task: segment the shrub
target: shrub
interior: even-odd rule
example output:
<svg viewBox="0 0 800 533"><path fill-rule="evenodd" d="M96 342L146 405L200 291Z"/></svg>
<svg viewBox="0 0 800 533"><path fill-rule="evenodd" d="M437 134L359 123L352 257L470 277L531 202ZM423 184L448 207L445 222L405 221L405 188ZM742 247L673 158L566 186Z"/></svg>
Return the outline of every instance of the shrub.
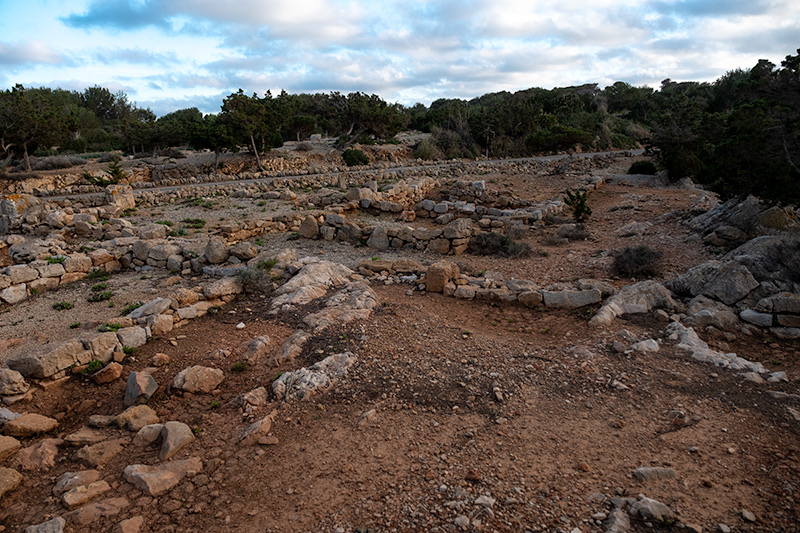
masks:
<svg viewBox="0 0 800 533"><path fill-rule="evenodd" d="M628 246L615 254L612 269L615 274L620 277L650 277L659 275L661 271L661 264L662 252L653 249L645 245Z"/></svg>
<svg viewBox="0 0 800 533"><path fill-rule="evenodd" d="M64 264L67 258L68 257L62 256L50 256L46 259L48 264Z"/></svg>
<svg viewBox="0 0 800 533"><path fill-rule="evenodd" d="M143 304L142 302L138 302L136 303L128 304L122 309L121 314L120 316L124 316L130 313L136 309L142 306Z"/></svg>
<svg viewBox="0 0 800 533"><path fill-rule="evenodd" d="M308 142L300 142L295 148L296 151L307 152L311 151L313 150L313 146Z"/></svg>
<svg viewBox="0 0 800 533"><path fill-rule="evenodd" d="M272 281L269 274L269 269L257 267L258 268L247 268L239 272L237 276L245 293L261 293L271 290L272 286Z"/></svg>
<svg viewBox="0 0 800 533"><path fill-rule="evenodd" d="M365 153L360 150L356 149L348 149L343 152L342 156L347 166L365 165L369 163L369 159Z"/></svg>
<svg viewBox="0 0 800 533"><path fill-rule="evenodd" d="M57 156L51 156L40 158L34 158L31 162L32 170L39 171L43 171L60 169L71 168L71 167L86 164L86 160L80 157L63 155L59 155Z"/></svg>
<svg viewBox="0 0 800 533"><path fill-rule="evenodd" d="M432 140L428 139L424 139L414 148L414 157L425 160L432 160L441 159L442 155Z"/></svg>
<svg viewBox="0 0 800 533"><path fill-rule="evenodd" d="M234 363L231 368L231 371L237 373L244 372L248 367L247 363L243 361L239 361L241 362Z"/></svg>
<svg viewBox="0 0 800 533"><path fill-rule="evenodd" d="M116 323L106 323L102 325L98 328L99 333L100 332L116 332L121 329L122 329L123 325Z"/></svg>
<svg viewBox="0 0 800 533"><path fill-rule="evenodd" d="M531 251L530 245L515 241L506 235L493 232L486 232L478 235L470 240L469 248L472 253L476 255L496 255L504 257L524 257L529 255Z"/></svg>
<svg viewBox="0 0 800 533"><path fill-rule="evenodd" d="M60 301L62 302L57 302L52 305L53 309L57 310L59 311L72 309L74 306L73 304L65 301Z"/></svg>
<svg viewBox="0 0 800 533"><path fill-rule="evenodd" d="M573 213L573 217L577 223L585 223L591 215L592 211L590 207L586 204L588 197L588 191L574 191L566 189L564 203L571 208Z"/></svg>
<svg viewBox="0 0 800 533"><path fill-rule="evenodd" d="M655 165L652 161L646 160L638 161L631 164L631 165L627 172L629 174L651 175L655 175L657 173L657 169Z"/></svg>
<svg viewBox="0 0 800 533"><path fill-rule="evenodd" d="M584 240L588 239L590 235L584 224L565 224L560 227L558 231L558 236L565 238L571 241Z"/></svg>

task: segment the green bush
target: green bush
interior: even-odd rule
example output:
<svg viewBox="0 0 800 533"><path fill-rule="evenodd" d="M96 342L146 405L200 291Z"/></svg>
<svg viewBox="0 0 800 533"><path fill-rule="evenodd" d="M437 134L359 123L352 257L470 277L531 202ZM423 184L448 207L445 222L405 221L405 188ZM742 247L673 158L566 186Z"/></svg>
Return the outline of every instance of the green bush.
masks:
<svg viewBox="0 0 800 533"><path fill-rule="evenodd" d="M646 160L633 162L626 173L629 174L650 175L654 175L657 173L657 169L655 165L652 161Z"/></svg>
<svg viewBox="0 0 800 533"><path fill-rule="evenodd" d="M424 139L418 144L414 150L414 157L425 160L432 160L441 159L442 155L432 140L428 139Z"/></svg>
<svg viewBox="0 0 800 533"><path fill-rule="evenodd" d="M531 249L529 244L515 241L506 235L493 232L486 232L478 235L470 240L469 249L474 255L495 255L503 257L524 257L530 255Z"/></svg>
<svg viewBox="0 0 800 533"><path fill-rule="evenodd" d="M72 309L74 306L73 304L65 301L60 301L62 302L57 302L52 305L53 309L57 310L59 311Z"/></svg>
<svg viewBox="0 0 800 533"><path fill-rule="evenodd" d="M626 278L633 277L640 278L656 276L660 274L661 270L661 266L662 252L653 249L645 245L628 246L615 254L612 269L615 275Z"/></svg>
<svg viewBox="0 0 800 533"><path fill-rule="evenodd" d="M272 281L269 273L269 269L259 266L255 268L247 268L238 272L237 277L242 285L243 291L248 294L255 293L262 293L272 290Z"/></svg>
<svg viewBox="0 0 800 533"><path fill-rule="evenodd" d="M577 223L585 223L592 214L591 208L587 205L588 191L574 191L566 189L564 203L571 208L573 213L573 217Z"/></svg>
<svg viewBox="0 0 800 533"><path fill-rule="evenodd" d="M365 153L360 150L356 149L348 149L343 152L342 156L347 166L352 166L365 165L369 163L369 159Z"/></svg>

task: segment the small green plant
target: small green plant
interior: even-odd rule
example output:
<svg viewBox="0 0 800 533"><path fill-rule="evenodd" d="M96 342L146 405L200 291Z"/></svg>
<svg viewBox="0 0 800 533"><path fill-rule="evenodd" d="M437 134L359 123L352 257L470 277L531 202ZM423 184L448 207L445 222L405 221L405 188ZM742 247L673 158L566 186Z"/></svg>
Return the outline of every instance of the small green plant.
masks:
<svg viewBox="0 0 800 533"><path fill-rule="evenodd" d="M155 221L156 224L164 225L170 227L174 225L174 224L172 221L166 220Z"/></svg>
<svg viewBox="0 0 800 533"><path fill-rule="evenodd" d="M68 310L74 308L74 304L64 301L59 302L53 303L52 308L58 311Z"/></svg>
<svg viewBox="0 0 800 533"><path fill-rule="evenodd" d="M136 351L136 347L129 346L125 346L124 348L123 346L123 353L125 353L127 355L133 355Z"/></svg>
<svg viewBox="0 0 800 533"><path fill-rule="evenodd" d="M202 428L201 428L197 426L193 426L191 429L193 434L196 435L198 435L203 432Z"/></svg>
<svg viewBox="0 0 800 533"><path fill-rule="evenodd" d="M633 162L626 173L630 175L634 174L645 175L655 175L657 172L657 168L655 164L651 161L647 160Z"/></svg>
<svg viewBox="0 0 800 533"><path fill-rule="evenodd" d="M239 361L241 362L234 363L231 368L231 371L236 373L240 373L245 371L248 367L247 363L243 361Z"/></svg>
<svg viewBox="0 0 800 533"><path fill-rule="evenodd" d="M80 327L81 326L81 322L73 322L75 323L71 323L69 326L70 329L76 329Z"/></svg>
<svg viewBox="0 0 800 533"><path fill-rule="evenodd" d="M591 208L587 205L588 191L571 190L567 189L565 193L564 203L572 209L573 217L577 223L585 223L592 214Z"/></svg>
<svg viewBox="0 0 800 533"><path fill-rule="evenodd" d="M108 283L102 282L104 283L99 283L92 286L91 288L92 292L100 292L106 290L108 287Z"/></svg>
<svg viewBox="0 0 800 533"><path fill-rule="evenodd" d="M262 207L266 205L266 201L262 200L257 203L257 206Z"/></svg>
<svg viewBox="0 0 800 533"><path fill-rule="evenodd" d="M263 246L263 240L259 238L260 239L257 239L253 242L258 246Z"/></svg>
<svg viewBox="0 0 800 533"><path fill-rule="evenodd" d="M109 279L110 275L108 272L103 269L97 268L92 268L87 274L86 279L90 280L94 280L105 281Z"/></svg>
<svg viewBox="0 0 800 533"><path fill-rule="evenodd" d="M369 159L367 155L362 151L357 149L348 149L343 152L342 156L346 165L349 166L365 165L369 163Z"/></svg>
<svg viewBox="0 0 800 533"><path fill-rule="evenodd" d="M48 264L64 264L67 258L64 256L50 256L46 259Z"/></svg>
<svg viewBox="0 0 800 533"><path fill-rule="evenodd" d="M213 306L207 310L208 314L215 315L217 314L221 311L221 307L219 306Z"/></svg>
<svg viewBox="0 0 800 533"><path fill-rule="evenodd" d="M122 212L121 217L125 217L130 216L136 213L136 208L127 208Z"/></svg>
<svg viewBox="0 0 800 533"><path fill-rule="evenodd" d="M256 264L258 269L268 271L275 267L278 261L276 258L269 258L271 259L260 261Z"/></svg>
<svg viewBox="0 0 800 533"><path fill-rule="evenodd" d="M96 292L89 297L88 301L93 303L110 300L112 296L112 291L104 291L100 292Z"/></svg>
<svg viewBox="0 0 800 533"><path fill-rule="evenodd" d="M216 400L213 400L211 403L210 407L213 409L219 408L220 406L220 402Z"/></svg>
<svg viewBox="0 0 800 533"><path fill-rule="evenodd" d="M199 218L186 218L181 221L189 227L195 229L199 229L203 228L206 224L206 220Z"/></svg>
<svg viewBox="0 0 800 533"><path fill-rule="evenodd" d="M653 249L645 245L628 246L615 254L612 269L615 275L622 277L635 277L639 278L656 276L660 274L661 270L661 266L662 252Z"/></svg>
<svg viewBox="0 0 800 533"><path fill-rule="evenodd" d="M94 359L90 361L82 372L86 375L91 375L97 372L103 368L104 364L102 361Z"/></svg>
<svg viewBox="0 0 800 533"><path fill-rule="evenodd" d="M136 309L142 306L144 304L141 302L137 302L135 303L129 304L124 307L121 311L121 315L119 316L123 316L127 315Z"/></svg>
<svg viewBox="0 0 800 533"><path fill-rule="evenodd" d="M123 328L124 327L120 324L116 323L105 323L99 327L98 330L100 332L115 332Z"/></svg>
<svg viewBox="0 0 800 533"><path fill-rule="evenodd" d="M271 280L269 274L271 267L267 263L262 261L258 264L256 268L247 268L240 271L237 276L242 286L244 292L249 294L254 293L260 293L271 289ZM265 263L262 267L261 263Z"/></svg>
<svg viewBox="0 0 800 533"><path fill-rule="evenodd" d="M380 259L379 256L371 256L371 261L378 261Z"/></svg>

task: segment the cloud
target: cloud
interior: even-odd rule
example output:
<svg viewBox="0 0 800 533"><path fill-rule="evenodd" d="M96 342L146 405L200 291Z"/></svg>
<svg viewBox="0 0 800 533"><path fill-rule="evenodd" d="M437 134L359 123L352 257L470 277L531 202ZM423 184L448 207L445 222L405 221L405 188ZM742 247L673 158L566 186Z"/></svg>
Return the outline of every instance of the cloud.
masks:
<svg viewBox="0 0 800 533"><path fill-rule="evenodd" d="M652 3L651 7L657 12L682 17L706 17L751 15L767 13L775 3L768 0L688 0L666 1L661 0Z"/></svg>
<svg viewBox="0 0 800 533"><path fill-rule="evenodd" d="M155 52L139 48L119 48L117 49L101 49L94 52L93 55L94 60L101 63L110 64L126 63L131 64L161 65L162 66L174 64L178 62L178 58L176 54L172 52L165 53Z"/></svg>
<svg viewBox="0 0 800 533"><path fill-rule="evenodd" d="M48 45L39 41L27 41L29 42L12 44L0 42L0 65L9 66L17 66L33 64L57 64L66 62L64 56L55 51Z"/></svg>
<svg viewBox="0 0 800 533"><path fill-rule="evenodd" d="M158 0L148 0L138 3L122 0L95 0L89 7L86 12L79 14L71 14L61 19L67 26L78 28L96 28L100 29L111 28L126 30L137 29L152 26L167 28L170 24L161 6L162 2Z"/></svg>

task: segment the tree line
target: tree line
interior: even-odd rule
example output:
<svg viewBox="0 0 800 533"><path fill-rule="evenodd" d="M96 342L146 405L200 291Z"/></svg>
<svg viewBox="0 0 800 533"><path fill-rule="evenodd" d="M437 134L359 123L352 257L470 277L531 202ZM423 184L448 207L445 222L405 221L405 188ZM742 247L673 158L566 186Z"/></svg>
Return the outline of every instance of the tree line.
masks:
<svg viewBox="0 0 800 533"><path fill-rule="evenodd" d="M261 167L261 154L290 140L301 141L316 133L337 138L340 147L390 141L399 132L410 128L432 134L416 147L416 156L428 159L525 156L573 150L602 150L650 147L673 180L689 177L712 186L726 196L753 193L779 202L800 200L800 49L797 56L787 56L780 67L762 59L753 68L733 70L711 83L663 81L659 90L617 82L602 89L596 84L550 89L533 88L512 93L504 91L469 99L442 99L409 107L388 103L376 95L362 93L270 94L247 94L241 89L225 98L218 114L204 114L194 107L159 116L130 102L125 94L94 86L81 91L16 86L0 93L0 164L5 169L15 160L30 171L30 155L73 154L119 150L129 154L147 154L177 146L221 152L248 149Z"/></svg>

